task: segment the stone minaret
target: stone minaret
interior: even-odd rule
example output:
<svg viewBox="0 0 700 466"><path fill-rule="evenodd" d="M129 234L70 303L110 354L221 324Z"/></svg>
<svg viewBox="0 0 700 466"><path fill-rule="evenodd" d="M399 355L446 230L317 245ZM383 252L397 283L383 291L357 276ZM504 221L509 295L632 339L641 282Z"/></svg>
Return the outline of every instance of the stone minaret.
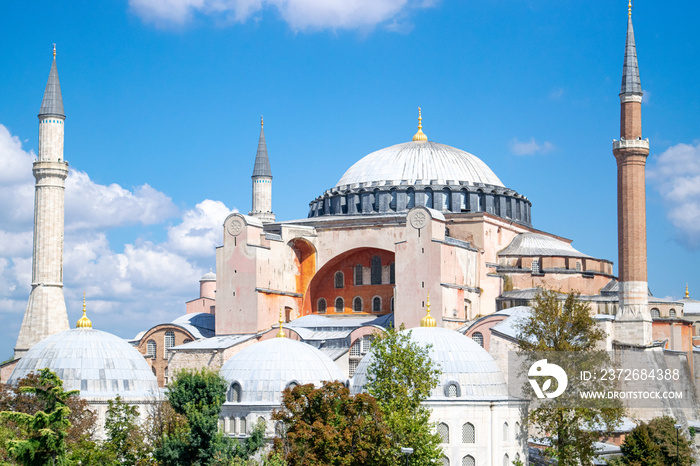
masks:
<svg viewBox="0 0 700 466"><path fill-rule="evenodd" d="M261 127L257 152L252 177L252 209L249 215L259 218L262 222L266 223L275 221L275 216L272 210L272 175L267 151L263 125L263 119L261 116Z"/></svg>
<svg viewBox="0 0 700 466"><path fill-rule="evenodd" d="M647 306L648 298L646 238L645 165L649 150L649 140L642 138L641 113L642 91L639 75L630 4L628 8L628 19L626 45L620 96L621 110L620 139L613 142L613 152L617 162L618 222L619 307L616 318L615 338L619 343L638 345L650 345L652 341L652 328L651 317Z"/></svg>
<svg viewBox="0 0 700 466"><path fill-rule="evenodd" d="M63 160L65 116L55 57L56 53L54 48L54 57L39 114L39 140L38 159L33 166L33 174L36 180L35 193L32 276L32 288L15 349L15 358L20 357L36 343L48 336L69 329L68 319L63 291L63 253L65 180L68 174L68 164Z"/></svg>

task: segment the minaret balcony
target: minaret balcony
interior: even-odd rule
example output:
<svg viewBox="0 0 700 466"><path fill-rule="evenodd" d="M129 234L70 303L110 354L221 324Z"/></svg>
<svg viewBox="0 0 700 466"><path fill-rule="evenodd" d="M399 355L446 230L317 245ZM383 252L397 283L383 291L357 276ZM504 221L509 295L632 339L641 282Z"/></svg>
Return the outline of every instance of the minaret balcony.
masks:
<svg viewBox="0 0 700 466"><path fill-rule="evenodd" d="M613 140L613 150L628 149L632 148L637 149L644 149L649 150L649 138L643 139L629 139Z"/></svg>

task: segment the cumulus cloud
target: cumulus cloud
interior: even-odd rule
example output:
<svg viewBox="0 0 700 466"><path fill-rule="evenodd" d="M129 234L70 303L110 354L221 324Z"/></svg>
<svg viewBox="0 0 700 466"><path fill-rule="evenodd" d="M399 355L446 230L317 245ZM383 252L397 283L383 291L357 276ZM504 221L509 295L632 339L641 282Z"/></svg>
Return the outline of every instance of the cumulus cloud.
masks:
<svg viewBox="0 0 700 466"><path fill-rule="evenodd" d="M541 144L537 143L533 136L529 141L520 141L515 137L510 143L510 149L513 154L518 155L530 155L547 153L554 149L554 145L550 142L546 141Z"/></svg>
<svg viewBox="0 0 700 466"><path fill-rule="evenodd" d="M700 142L694 145L681 143L670 147L660 155L654 156L647 172L647 176L652 186L659 192L665 203L668 218L676 229L678 239L687 246L693 249L700 247Z"/></svg>
<svg viewBox="0 0 700 466"><path fill-rule="evenodd" d="M104 329L122 336L132 336L156 323L169 321L183 313L185 302L197 296L199 277L214 265L215 247L223 242L223 220L232 211L219 201L204 200L191 209L179 211L168 196L148 185L127 189L117 184L101 185L91 180L87 173L71 168L66 183L66 216L64 254L64 290L71 319L79 314L83 290L88 294L88 304L96 328ZM34 154L23 149L20 140L0 123L0 165L9 168L0 172L0 258L0 340L6 343L1 349L6 353L16 339L30 290L32 259L34 180L31 171ZM135 237L121 243L110 244L110 229L136 224ZM150 225L150 230L162 228L166 240L160 243L145 241L139 237L138 225Z"/></svg>
<svg viewBox="0 0 700 466"><path fill-rule="evenodd" d="M403 23L411 10L433 7L439 0L129 0L130 9L144 20L163 27L184 25L197 16L207 16L229 22L244 22L252 18L259 18L266 9L274 9L293 30L300 31L310 30L371 28L386 23L391 30L396 30L396 23Z"/></svg>

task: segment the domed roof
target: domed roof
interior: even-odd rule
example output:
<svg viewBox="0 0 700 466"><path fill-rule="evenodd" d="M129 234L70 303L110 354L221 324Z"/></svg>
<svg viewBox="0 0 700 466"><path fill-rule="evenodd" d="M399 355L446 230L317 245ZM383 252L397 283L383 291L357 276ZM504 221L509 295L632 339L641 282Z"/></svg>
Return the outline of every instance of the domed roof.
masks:
<svg viewBox="0 0 700 466"><path fill-rule="evenodd" d="M107 397L112 398L118 395L124 398L138 398L154 396L159 391L157 381L144 357L132 346L124 340L112 334L87 327L71 329L49 336L35 345L19 360L7 383L14 383L31 373L47 367L57 374L63 382L65 390L80 390L81 397Z"/></svg>
<svg viewBox="0 0 700 466"><path fill-rule="evenodd" d="M426 141L414 141L395 145L373 152L361 159L349 168L337 183L337 187L361 183L384 182L381 184L416 184L416 180L422 180L424 184L429 184L431 180L442 180L441 184L446 184L446 181L465 182L503 187L502 182L484 162L474 155L447 145Z"/></svg>
<svg viewBox="0 0 700 466"><path fill-rule="evenodd" d="M346 380L345 376L330 358L317 349L307 344L287 338L273 338L252 345L235 354L220 368L220 374L231 384L237 382L241 389L241 402L245 404L264 403L273 403L277 404L281 402L281 392L292 382L300 385L312 383L318 386L324 381Z"/></svg>
<svg viewBox="0 0 700 466"><path fill-rule="evenodd" d="M439 384L433 390L428 400L443 400L448 398L449 385L457 385L456 395L458 399L481 400L490 400L508 398L508 391L504 376L491 355L484 349L470 338L456 331L438 327L418 327L402 331L401 333L410 333L411 340L423 346L432 345L429 350L429 354L434 364L442 371ZM374 358L371 352L362 359L357 368L353 379L352 394L363 392L367 383L367 371Z"/></svg>
<svg viewBox="0 0 700 466"><path fill-rule="evenodd" d="M578 251L568 243L553 237L536 233L523 233L516 236L507 247L497 253L502 256L552 256L571 257L590 258L592 257Z"/></svg>
<svg viewBox="0 0 700 466"><path fill-rule="evenodd" d="M211 272L206 273L200 278L200 282L203 281L216 281L216 275L214 272L210 271Z"/></svg>

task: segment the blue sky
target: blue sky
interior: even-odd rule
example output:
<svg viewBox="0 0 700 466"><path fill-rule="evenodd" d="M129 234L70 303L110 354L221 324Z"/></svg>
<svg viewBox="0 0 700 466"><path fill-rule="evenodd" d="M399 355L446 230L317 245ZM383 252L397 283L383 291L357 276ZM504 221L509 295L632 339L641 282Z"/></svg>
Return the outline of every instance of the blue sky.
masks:
<svg viewBox="0 0 700 466"><path fill-rule="evenodd" d="M483 159L505 184L532 200L534 227L572 239L580 251L617 262L615 163L610 142L619 136L619 94L627 15L625 1L481 0L113 0L105 2L43 2L40 7L13 0L0 4L0 67L0 336L0 359L11 355L30 289L33 182L30 163L37 150L38 110L51 63L51 43L57 43L58 65L66 113L65 157L72 169L67 185L65 291L71 324L79 318L84 289L94 326L127 337L184 312L184 302L197 296L199 276L215 266L214 249L222 240L221 221L231 209L250 210L250 182L262 113L273 172L273 209L280 220L306 217L309 201L334 185L348 167L370 151L409 140L415 131L417 107L423 108L424 131L430 139L466 150ZM633 15L643 90L643 132L652 145L647 167L649 282L654 295L680 298L688 281L692 296L700 296L700 280L697 273L700 239L700 85L698 77L696 19L700 6L693 3L637 2Z"/></svg>

